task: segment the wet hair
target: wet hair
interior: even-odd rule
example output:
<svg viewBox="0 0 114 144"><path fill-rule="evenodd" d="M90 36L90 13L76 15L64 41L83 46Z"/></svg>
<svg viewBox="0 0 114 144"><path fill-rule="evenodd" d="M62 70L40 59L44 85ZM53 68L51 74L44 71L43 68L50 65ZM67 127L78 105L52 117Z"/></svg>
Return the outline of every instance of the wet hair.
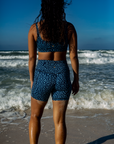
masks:
<svg viewBox="0 0 114 144"><path fill-rule="evenodd" d="M66 31L65 33L66 22L65 24L66 19L65 15L64 8L66 8L66 6L71 4L72 1L71 0L68 4L67 0L66 2L63 0L41 0L41 8L40 12L38 16L35 20L34 23L35 21L35 23L39 21L40 23L40 27L39 32L42 32L44 40L45 39L51 41L55 43L58 42L60 43L65 42L65 37ZM40 17L40 21L39 19Z"/></svg>

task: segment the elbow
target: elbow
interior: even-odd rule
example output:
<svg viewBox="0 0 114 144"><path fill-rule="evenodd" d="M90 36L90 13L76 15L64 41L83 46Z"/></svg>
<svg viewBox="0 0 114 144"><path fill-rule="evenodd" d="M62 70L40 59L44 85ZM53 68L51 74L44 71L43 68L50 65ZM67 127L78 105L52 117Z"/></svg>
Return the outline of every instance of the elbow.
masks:
<svg viewBox="0 0 114 144"><path fill-rule="evenodd" d="M71 56L70 59L73 60L78 60L78 58L75 54L75 56Z"/></svg>
<svg viewBox="0 0 114 144"><path fill-rule="evenodd" d="M74 56L73 59L78 59L78 57L76 56Z"/></svg>
<svg viewBox="0 0 114 144"><path fill-rule="evenodd" d="M29 61L35 61L36 59L36 57L32 56L34 57L29 57Z"/></svg>

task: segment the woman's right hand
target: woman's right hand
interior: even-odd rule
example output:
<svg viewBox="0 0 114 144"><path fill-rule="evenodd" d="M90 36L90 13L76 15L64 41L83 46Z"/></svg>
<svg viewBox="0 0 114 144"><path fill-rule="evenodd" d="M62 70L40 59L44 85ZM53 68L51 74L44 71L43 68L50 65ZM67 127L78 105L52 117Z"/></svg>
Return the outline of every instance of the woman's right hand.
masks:
<svg viewBox="0 0 114 144"><path fill-rule="evenodd" d="M74 80L72 84L72 94L74 94L74 95L78 93L79 89L79 82Z"/></svg>

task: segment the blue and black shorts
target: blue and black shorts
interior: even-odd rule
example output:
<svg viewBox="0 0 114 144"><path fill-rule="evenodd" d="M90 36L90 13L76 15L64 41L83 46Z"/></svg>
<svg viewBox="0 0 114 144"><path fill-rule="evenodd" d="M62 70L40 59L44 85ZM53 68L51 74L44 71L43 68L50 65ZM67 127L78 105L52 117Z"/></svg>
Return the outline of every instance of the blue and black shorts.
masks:
<svg viewBox="0 0 114 144"><path fill-rule="evenodd" d="M31 95L34 99L42 101L47 101L51 93L52 97L52 100L58 101L63 100L68 100L71 92L72 86L71 87L70 74L69 69L66 61L64 60L60 61L46 60L38 60L38 63L35 70L33 86L32 85Z"/></svg>

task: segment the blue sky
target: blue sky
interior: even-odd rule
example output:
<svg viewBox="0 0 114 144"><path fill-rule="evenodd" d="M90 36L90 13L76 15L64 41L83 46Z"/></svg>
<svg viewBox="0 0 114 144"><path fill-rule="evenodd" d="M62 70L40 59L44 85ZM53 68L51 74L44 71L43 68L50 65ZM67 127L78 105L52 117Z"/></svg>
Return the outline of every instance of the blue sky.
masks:
<svg viewBox="0 0 114 144"><path fill-rule="evenodd" d="M78 49L114 49L114 0L72 0L72 4L65 9L66 15L66 20L72 23L75 27L77 32L78 38ZM39 13L40 9L41 0L18 0L20 1L12 0L7 0L3 1L4 0L0 1L0 50L27 50L28 48L28 32L35 19Z"/></svg>

